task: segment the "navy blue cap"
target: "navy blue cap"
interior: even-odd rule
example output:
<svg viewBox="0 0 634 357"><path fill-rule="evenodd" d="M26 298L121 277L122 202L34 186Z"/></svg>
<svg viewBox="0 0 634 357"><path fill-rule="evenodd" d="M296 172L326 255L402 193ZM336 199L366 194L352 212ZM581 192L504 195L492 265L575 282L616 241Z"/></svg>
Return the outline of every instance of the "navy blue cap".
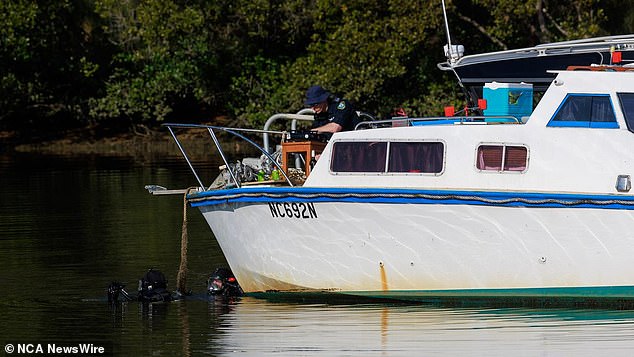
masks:
<svg viewBox="0 0 634 357"><path fill-rule="evenodd" d="M327 90L318 85L313 86L309 87L306 93L306 98L304 102L305 106L312 106L326 101L330 94Z"/></svg>

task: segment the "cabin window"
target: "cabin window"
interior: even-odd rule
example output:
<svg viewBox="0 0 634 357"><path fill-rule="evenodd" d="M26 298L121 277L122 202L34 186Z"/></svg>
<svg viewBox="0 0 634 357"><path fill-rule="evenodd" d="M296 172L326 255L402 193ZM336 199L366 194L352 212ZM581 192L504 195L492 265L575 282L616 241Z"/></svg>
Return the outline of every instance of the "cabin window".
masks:
<svg viewBox="0 0 634 357"><path fill-rule="evenodd" d="M338 173L417 173L438 174L443 171L444 159L444 144L440 142L423 142L401 141L392 142L380 141L353 141L347 142L341 141L333 143L333 148L331 164L331 171Z"/></svg>
<svg viewBox="0 0 634 357"><path fill-rule="evenodd" d="M370 173L375 172L385 172L387 152L387 142L371 141L354 141L352 142L338 142L334 143L331 164L331 170L334 172L355 172L359 173L364 172Z"/></svg>
<svg viewBox="0 0 634 357"><path fill-rule="evenodd" d="M477 160L476 165L477 169L484 171L496 171L501 172L505 171L516 172L522 172L526 170L527 166L528 151L526 147L522 146L500 145L482 145L478 147L477 154Z"/></svg>
<svg viewBox="0 0 634 357"><path fill-rule="evenodd" d="M600 128L618 128L614 111L610 96L606 94L600 95L572 94L568 94L553 117L548 124L549 127L577 127Z"/></svg>
<svg viewBox="0 0 634 357"><path fill-rule="evenodd" d="M623 113L626 121L627 126L629 131L634 132L634 93L618 93L618 95Z"/></svg>
<svg viewBox="0 0 634 357"><path fill-rule="evenodd" d="M389 157L388 172L405 173L432 173L436 174L441 172L443 168L443 164L444 144L440 142L391 142L389 150L390 152Z"/></svg>

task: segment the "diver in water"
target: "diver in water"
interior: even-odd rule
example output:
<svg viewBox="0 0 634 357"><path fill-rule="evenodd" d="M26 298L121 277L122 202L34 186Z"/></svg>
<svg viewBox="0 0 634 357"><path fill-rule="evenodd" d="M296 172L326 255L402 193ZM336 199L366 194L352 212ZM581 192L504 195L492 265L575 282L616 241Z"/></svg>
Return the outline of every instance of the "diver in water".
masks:
<svg viewBox="0 0 634 357"><path fill-rule="evenodd" d="M144 303L153 302L167 302L175 300L180 297L167 290L167 280L162 272L151 268L144 275L139 281L137 295L135 296L129 293L125 289L125 285L116 281L112 282L107 288L108 302L112 304L120 302L127 302L137 300ZM217 268L211 275L207 282L207 296L227 298L243 296L243 292L231 270L227 268Z"/></svg>
<svg viewBox="0 0 634 357"><path fill-rule="evenodd" d="M155 302L165 302L174 300L171 292L167 290L167 280L162 272L151 268L139 281L138 290L138 301Z"/></svg>
<svg viewBox="0 0 634 357"><path fill-rule="evenodd" d="M124 289L125 285L119 282L114 281L107 287L108 302L112 304L116 303L120 301L131 301L137 298L132 296Z"/></svg>
<svg viewBox="0 0 634 357"><path fill-rule="evenodd" d="M207 293L212 296L231 297L238 297L243 295L243 292L231 270L228 268L217 268L210 277L207 282Z"/></svg>
<svg viewBox="0 0 634 357"><path fill-rule="evenodd" d="M139 281L137 296L135 297L125 290L125 285L118 282L112 282L107 289L109 303L115 303L120 301L128 301L137 300L141 302L166 302L174 300L171 292L167 288L167 280L162 272L154 269L150 268Z"/></svg>

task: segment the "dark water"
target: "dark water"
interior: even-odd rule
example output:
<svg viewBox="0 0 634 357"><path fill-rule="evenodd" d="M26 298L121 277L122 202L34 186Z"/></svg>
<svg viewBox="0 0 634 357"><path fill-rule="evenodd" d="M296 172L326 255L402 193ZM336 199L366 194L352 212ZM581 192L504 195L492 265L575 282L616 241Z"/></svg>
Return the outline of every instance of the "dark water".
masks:
<svg viewBox="0 0 634 357"><path fill-rule="evenodd" d="M109 355L162 356L214 355L361 356L464 355L565 355L629 355L634 349L634 311L547 309L498 309L480 308L456 309L410 304L273 302L248 297L229 304L208 300L201 293L194 299L162 305L144 306L135 302L112 307L105 301L105 289L111 280L125 281L134 292L137 280L148 267L161 268L174 288L180 259L180 243L183 205L181 196L157 197L149 195L142 187L147 184L159 184L171 188L186 188L194 183L187 167L177 158L166 158L159 161L118 158L37 156L16 154L11 156L0 156L0 265L0 343L6 354L8 346L41 345L46 356L48 345L73 346L88 344L103 346ZM227 264L198 211L188 209L189 265L188 286L196 293L204 292L206 276L216 267Z"/></svg>

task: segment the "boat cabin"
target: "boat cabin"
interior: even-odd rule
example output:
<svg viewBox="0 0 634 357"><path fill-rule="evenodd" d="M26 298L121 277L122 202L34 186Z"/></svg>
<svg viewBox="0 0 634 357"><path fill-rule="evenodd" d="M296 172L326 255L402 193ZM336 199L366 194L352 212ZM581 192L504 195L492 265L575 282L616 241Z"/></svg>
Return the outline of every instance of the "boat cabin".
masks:
<svg viewBox="0 0 634 357"><path fill-rule="evenodd" d="M532 86L522 83L493 83L485 86L486 112L498 114L493 116L420 119L410 118L410 126L394 126L335 134L304 185L318 187L401 187L433 189L451 188L462 189L552 190L552 177L569 177L569 180L555 180L570 183L555 189L561 192L630 192L615 185L620 176L634 172L634 161L630 160L629 148L634 144L634 71L584 70L570 69L556 72L557 77L533 110Z"/></svg>
<svg viewBox="0 0 634 357"><path fill-rule="evenodd" d="M456 114L453 108L445 108L445 117L425 118L396 118L389 120L365 120L353 131L335 133L328 143L310 136L296 135L297 121L312 121L312 114L305 110L292 114L277 114L271 117L262 130L166 124L175 139L174 129L185 127L203 128L209 132L223 159L222 173L212 185L204 185L179 142L179 146L202 189L281 185L315 187L395 187L425 189L540 191L630 194L630 175L634 173L634 163L630 153L634 140L634 63L634 35L628 35L541 45L533 48L450 58L438 68L454 73L466 91L469 113ZM216 137L216 131L223 131L252 143L262 151L262 157L235 162L226 157ZM291 132L270 131L269 126L279 118L292 120ZM245 132L257 132L264 136L263 148L254 143ZM278 150L270 147L269 136L282 136Z"/></svg>

